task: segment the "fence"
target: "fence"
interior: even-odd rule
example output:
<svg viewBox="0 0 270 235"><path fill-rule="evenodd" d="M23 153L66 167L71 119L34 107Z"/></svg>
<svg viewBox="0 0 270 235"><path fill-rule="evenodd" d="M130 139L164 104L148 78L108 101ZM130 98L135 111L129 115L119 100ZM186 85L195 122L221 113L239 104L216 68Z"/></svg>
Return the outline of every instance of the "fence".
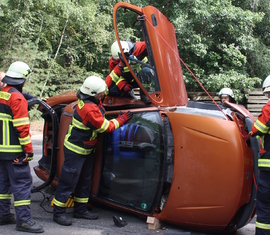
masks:
<svg viewBox="0 0 270 235"><path fill-rule="evenodd" d="M268 99L264 94L263 94L261 89L256 89L253 91L248 93L249 96L246 104L243 104L252 114L256 119L261 112L263 106L267 103ZM188 98L191 100L203 101L207 101L211 102L213 100L204 92L188 92ZM218 103L220 103L220 99L218 95L216 94L219 92L209 92L209 93L214 100ZM139 99L139 89L134 89L135 96L136 95Z"/></svg>
<svg viewBox="0 0 270 235"><path fill-rule="evenodd" d="M268 98L263 94L261 89L255 89L255 90L249 93L249 96L246 107L252 113L255 118L259 117L258 116L261 112L263 106L268 102Z"/></svg>
<svg viewBox="0 0 270 235"><path fill-rule="evenodd" d="M264 94L263 94L261 89L256 89L253 91L248 93L248 99L246 104L243 104L252 114L256 119L261 112L263 106L267 103L268 99ZM188 92L188 96L190 100L191 100L212 101L208 95L204 92ZM217 92L210 92L210 94L212 97L216 102L220 102L220 99L218 95L217 97Z"/></svg>

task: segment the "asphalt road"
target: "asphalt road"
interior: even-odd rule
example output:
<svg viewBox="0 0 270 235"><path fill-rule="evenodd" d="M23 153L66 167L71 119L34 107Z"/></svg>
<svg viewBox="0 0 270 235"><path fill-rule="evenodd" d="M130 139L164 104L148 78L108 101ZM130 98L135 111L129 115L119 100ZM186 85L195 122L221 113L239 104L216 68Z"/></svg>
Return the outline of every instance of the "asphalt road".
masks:
<svg viewBox="0 0 270 235"><path fill-rule="evenodd" d="M32 193L31 204L32 217L37 223L42 224L45 230L43 234L50 235L56 234L59 235L123 235L153 235L151 234L160 235L207 235L209 234L182 230L182 229L166 224L163 224L160 229L154 230L149 230L146 220L133 215L126 214L122 212L110 208L106 208L99 205L94 205L93 211L99 213L99 219L92 221L80 219L72 219L73 223L72 226L61 226L52 221L52 211L53 209L50 204L55 190L51 187L48 187L47 189L37 193ZM38 164L37 162L41 155L41 135L33 135L32 138L35 156L33 161L30 163L31 169ZM234 233L236 235L255 235L255 217L251 222L241 229ZM0 227L0 235L29 234L16 231L15 229L15 225L5 225ZM114 215L121 216L124 220L128 222L127 226L120 228L114 225L112 217ZM33 183L34 186L40 185L42 182L35 174L32 169ZM67 210L68 217L72 218L72 207ZM14 213L14 208L12 208L12 212Z"/></svg>

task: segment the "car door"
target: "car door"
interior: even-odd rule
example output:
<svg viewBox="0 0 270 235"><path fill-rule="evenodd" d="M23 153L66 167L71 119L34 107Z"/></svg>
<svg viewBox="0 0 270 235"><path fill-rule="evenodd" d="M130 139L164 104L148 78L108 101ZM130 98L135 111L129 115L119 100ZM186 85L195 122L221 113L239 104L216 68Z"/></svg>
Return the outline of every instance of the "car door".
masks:
<svg viewBox="0 0 270 235"><path fill-rule="evenodd" d="M143 111L134 113L132 120L113 132L103 135L101 174L100 182L98 193L98 197L111 203L120 205L125 208L149 213L153 212L162 189L162 183L164 168L164 142L163 125L159 111ZM113 118L114 116L107 115L107 119Z"/></svg>

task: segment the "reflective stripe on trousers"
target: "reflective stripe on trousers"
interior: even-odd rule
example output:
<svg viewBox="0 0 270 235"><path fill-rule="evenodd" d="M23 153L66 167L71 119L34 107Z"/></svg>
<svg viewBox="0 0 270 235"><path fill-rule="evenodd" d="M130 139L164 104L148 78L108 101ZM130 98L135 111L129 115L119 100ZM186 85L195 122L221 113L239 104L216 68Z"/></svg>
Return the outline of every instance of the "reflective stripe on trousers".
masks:
<svg viewBox="0 0 270 235"><path fill-rule="evenodd" d="M66 212L65 205L70 195L74 192L74 211L81 213L87 209L86 204L90 195L92 183L92 176L94 160L94 155L92 152L90 155L84 156L75 153L71 151L64 147L64 151L65 159L63 164L61 173L55 195L54 204L54 214L58 216L62 215Z"/></svg>
<svg viewBox="0 0 270 235"><path fill-rule="evenodd" d="M0 215L6 214L10 213L11 201L11 197L13 193L14 199L14 205L16 216L17 223L28 222L31 218L30 202L32 182L32 178L30 170L29 163L22 163L22 159L25 157L24 154L19 157L18 156L19 162L15 163L11 160L0 160L0 209L1 207Z"/></svg>
<svg viewBox="0 0 270 235"><path fill-rule="evenodd" d="M257 193L256 206L257 219L256 224L256 235L270 235L270 171L264 170L260 170L258 181Z"/></svg>

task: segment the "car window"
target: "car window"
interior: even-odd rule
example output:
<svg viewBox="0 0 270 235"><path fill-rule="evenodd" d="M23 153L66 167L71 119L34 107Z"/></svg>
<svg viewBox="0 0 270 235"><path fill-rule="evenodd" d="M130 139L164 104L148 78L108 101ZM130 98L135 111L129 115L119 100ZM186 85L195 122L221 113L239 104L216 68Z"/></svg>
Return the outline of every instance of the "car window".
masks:
<svg viewBox="0 0 270 235"><path fill-rule="evenodd" d="M163 126L159 112L142 112L133 114L132 122L124 125L110 134L105 134L104 143L104 157L102 175L99 196L115 202L133 209L151 212L157 199L157 195L160 190L161 179L163 170L164 149L163 138ZM113 118L111 115L108 119Z"/></svg>

